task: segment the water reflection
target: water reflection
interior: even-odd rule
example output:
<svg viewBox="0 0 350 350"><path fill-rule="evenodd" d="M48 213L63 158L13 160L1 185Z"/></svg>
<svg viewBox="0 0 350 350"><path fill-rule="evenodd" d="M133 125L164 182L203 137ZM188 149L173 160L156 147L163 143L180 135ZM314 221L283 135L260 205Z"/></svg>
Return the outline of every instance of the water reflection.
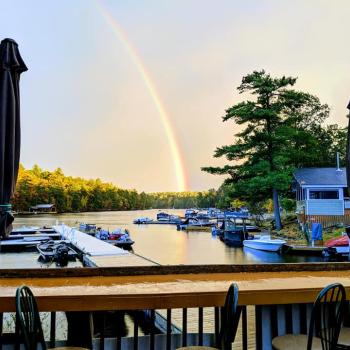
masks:
<svg viewBox="0 0 350 350"><path fill-rule="evenodd" d="M176 225L133 225L133 219L140 217L146 217L155 218L159 210L145 210L140 211L100 212L50 215L39 215L23 217L16 217L15 222L15 226L29 225L34 226L53 225L57 222L77 227L81 223L92 223L105 229L112 230L119 227L128 229L134 242L133 248L134 252L162 264L238 264L292 262L319 261L323 258L316 257L281 255L274 253L264 252L246 248L246 249L230 247L224 244L219 238L212 236L211 232L199 231L177 231ZM177 215L183 215L185 210L169 210L166 212Z"/></svg>

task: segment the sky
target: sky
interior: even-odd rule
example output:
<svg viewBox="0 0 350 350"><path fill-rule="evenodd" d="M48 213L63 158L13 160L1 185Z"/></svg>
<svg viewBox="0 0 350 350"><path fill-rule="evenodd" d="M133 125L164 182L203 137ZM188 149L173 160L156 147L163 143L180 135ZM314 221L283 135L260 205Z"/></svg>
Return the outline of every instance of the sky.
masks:
<svg viewBox="0 0 350 350"><path fill-rule="evenodd" d="M26 168L36 164L49 171L61 166L66 175L103 179L120 187L149 192L157 191L206 190L219 187L224 178L200 171L201 166L219 166L225 164L225 160L212 158L216 147L232 143L239 128L231 121L223 123L221 119L227 108L242 100L236 89L243 76L255 70L264 69L273 75L287 75L298 77L296 88L319 96L321 101L330 105L331 113L328 123L347 124L346 107L350 97L350 54L349 35L350 2L346 0L295 0L291 1L283 0L144 0L73 0L0 0L0 38L10 37L17 41L22 56L29 70L21 76L21 102L22 138L21 161Z"/></svg>

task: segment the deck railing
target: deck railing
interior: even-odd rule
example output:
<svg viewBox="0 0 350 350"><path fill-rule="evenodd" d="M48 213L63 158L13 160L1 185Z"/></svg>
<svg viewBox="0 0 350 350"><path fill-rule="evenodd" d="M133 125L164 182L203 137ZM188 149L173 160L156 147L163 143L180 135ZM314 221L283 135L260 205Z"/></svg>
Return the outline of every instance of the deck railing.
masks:
<svg viewBox="0 0 350 350"><path fill-rule="evenodd" d="M58 333L58 329L62 322L62 315L55 313L60 311L77 312L87 315L89 311L103 314L99 335L94 340L94 349L165 349L169 350L186 345L201 345L216 346L220 327L220 309L224 302L227 286L233 281L237 282L240 288L239 303L243 310L234 349L270 349L272 336L305 330L311 303L321 288L336 281L344 284L348 291L350 290L350 263L316 263L311 264L222 265L194 266L155 266L142 268L78 269L0 271L0 313L14 312L14 291L21 284L29 284L37 297L39 308L42 312L49 312L47 324L47 337L50 347L61 345L62 338ZM105 324L118 330L119 324L107 324L107 310L120 312L124 311L133 318L129 323L129 335L114 332L111 336L107 331ZM2 349L7 347L4 337L0 337ZM3 326L3 314L0 314L1 334ZM13 349L16 337L9 342ZM143 315L146 320L147 328L143 319L135 314ZM159 319L163 319L163 327L159 326Z"/></svg>

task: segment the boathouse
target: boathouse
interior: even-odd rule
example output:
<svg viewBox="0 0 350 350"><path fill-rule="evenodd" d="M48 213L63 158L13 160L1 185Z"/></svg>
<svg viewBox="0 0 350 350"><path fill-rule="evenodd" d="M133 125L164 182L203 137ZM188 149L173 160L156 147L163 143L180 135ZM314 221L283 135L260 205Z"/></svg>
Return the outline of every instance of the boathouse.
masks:
<svg viewBox="0 0 350 350"><path fill-rule="evenodd" d="M303 168L295 171L294 176L294 187L296 194L296 211L299 222L303 224L307 222L311 223L315 222L320 223L325 227L341 224L350 225L350 202L347 188L346 173L346 168Z"/></svg>
<svg viewBox="0 0 350 350"><path fill-rule="evenodd" d="M56 213L56 209L55 204L38 204L34 206L32 206L29 208L29 212L34 213Z"/></svg>

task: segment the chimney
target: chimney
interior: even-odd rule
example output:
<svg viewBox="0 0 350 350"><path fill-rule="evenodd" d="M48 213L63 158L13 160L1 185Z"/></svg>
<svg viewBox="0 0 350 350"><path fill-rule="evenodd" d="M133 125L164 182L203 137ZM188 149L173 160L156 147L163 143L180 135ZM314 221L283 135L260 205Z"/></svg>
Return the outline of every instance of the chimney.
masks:
<svg viewBox="0 0 350 350"><path fill-rule="evenodd" d="M336 155L336 159L337 169L335 170L339 171L343 171L340 169L340 165L339 152L337 152Z"/></svg>

